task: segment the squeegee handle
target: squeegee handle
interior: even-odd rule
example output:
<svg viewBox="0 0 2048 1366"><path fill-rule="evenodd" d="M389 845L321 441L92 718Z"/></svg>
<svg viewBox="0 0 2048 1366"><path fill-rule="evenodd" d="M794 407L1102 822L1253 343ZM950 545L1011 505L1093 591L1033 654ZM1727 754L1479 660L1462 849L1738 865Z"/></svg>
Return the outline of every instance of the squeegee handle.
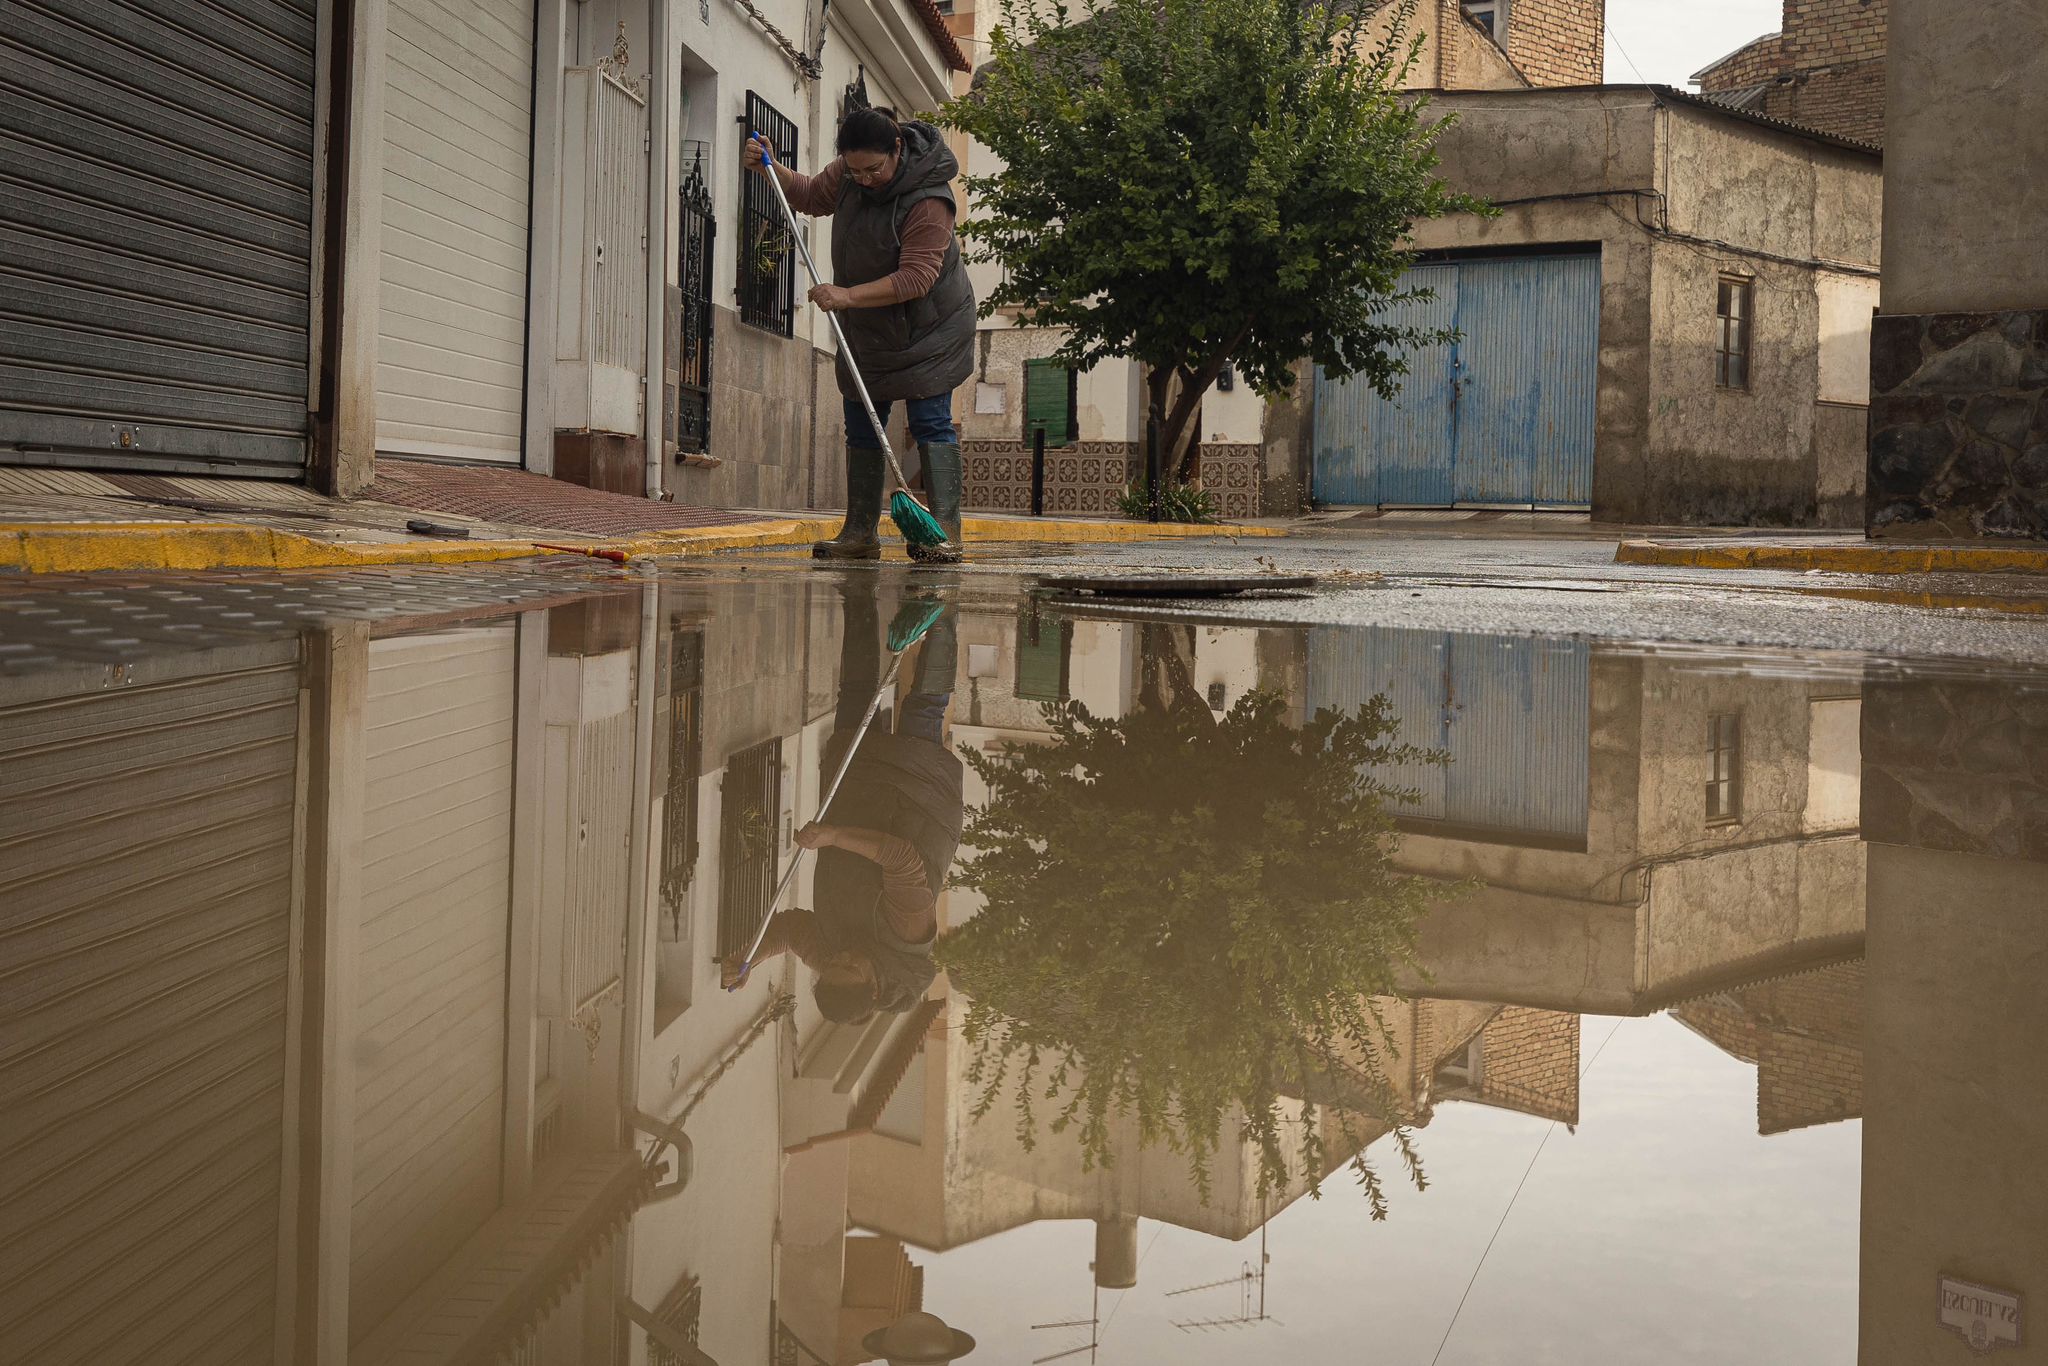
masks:
<svg viewBox="0 0 2048 1366"><path fill-rule="evenodd" d="M881 442L882 448L899 487L907 489L908 481L888 439L836 313L824 311L840 348L840 355L853 379L871 428ZM774 171L776 167L773 144L757 131L749 136L762 150L764 177L771 185L804 265L815 286L823 284L780 182Z"/></svg>

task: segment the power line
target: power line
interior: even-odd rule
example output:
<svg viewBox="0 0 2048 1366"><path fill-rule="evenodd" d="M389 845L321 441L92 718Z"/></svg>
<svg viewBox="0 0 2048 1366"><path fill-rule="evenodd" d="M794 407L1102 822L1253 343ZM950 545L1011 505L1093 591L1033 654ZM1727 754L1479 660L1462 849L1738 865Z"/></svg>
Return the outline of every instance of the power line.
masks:
<svg viewBox="0 0 2048 1366"><path fill-rule="evenodd" d="M1436 1351L1431 1360L1432 1366L1440 1359L1480 1272L1549 1139L1558 1127L1558 1121L1553 1120L1547 1128L1477 1263ZM1623 1020L1617 1019L1614 1027L1578 1075L1581 1085L1601 1054L1620 1028Z"/></svg>
<svg viewBox="0 0 2048 1366"><path fill-rule="evenodd" d="M1634 61L1621 42L1610 21L1605 28L1607 36L1635 74L1639 83L1647 85L1651 84Z"/></svg>

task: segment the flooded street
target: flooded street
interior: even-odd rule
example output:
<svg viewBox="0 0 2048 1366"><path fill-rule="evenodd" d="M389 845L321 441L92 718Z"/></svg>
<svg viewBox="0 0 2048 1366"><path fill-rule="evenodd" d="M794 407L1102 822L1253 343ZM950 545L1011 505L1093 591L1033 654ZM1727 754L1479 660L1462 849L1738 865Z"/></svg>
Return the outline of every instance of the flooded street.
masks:
<svg viewBox="0 0 2048 1366"><path fill-rule="evenodd" d="M1403 591L1400 624L1375 624L1329 595L1170 611L1033 594L1022 574L824 573L766 557L639 577L578 566L0 580L0 1362L830 1366L882 1359L881 1333L919 1309L974 1338L974 1363L1916 1363L2033 1359L2048 1323L2048 673L2031 666L1739 645L1444 629Z"/></svg>

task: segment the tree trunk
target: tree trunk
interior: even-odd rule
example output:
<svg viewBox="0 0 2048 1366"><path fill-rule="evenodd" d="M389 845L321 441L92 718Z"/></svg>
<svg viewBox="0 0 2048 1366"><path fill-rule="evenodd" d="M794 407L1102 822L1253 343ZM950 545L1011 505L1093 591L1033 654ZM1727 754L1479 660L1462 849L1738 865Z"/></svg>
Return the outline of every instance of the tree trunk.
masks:
<svg viewBox="0 0 2048 1366"><path fill-rule="evenodd" d="M1172 367L1154 367L1147 381L1150 412L1159 425L1162 456L1161 471L1172 471L1168 477L1184 483L1190 475L1199 451L1199 433L1194 420L1199 413L1201 401L1251 330L1249 322L1238 333L1201 361L1184 361Z"/></svg>

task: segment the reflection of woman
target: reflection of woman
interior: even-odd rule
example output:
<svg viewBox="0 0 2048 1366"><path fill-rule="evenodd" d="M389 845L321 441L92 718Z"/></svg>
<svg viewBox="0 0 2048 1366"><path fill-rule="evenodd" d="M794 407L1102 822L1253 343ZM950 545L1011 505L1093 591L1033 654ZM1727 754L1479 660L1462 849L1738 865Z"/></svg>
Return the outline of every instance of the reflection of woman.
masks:
<svg viewBox="0 0 2048 1366"><path fill-rule="evenodd" d="M944 724L956 673L955 611L948 604L917 646L910 692L878 716L857 751L831 809L796 837L805 847L819 850L813 885L815 909L783 911L771 922L757 962L789 949L819 974L813 994L823 1015L839 1023L860 1023L879 1011L904 1011L920 1000L936 974L932 954L937 935L936 903L959 843L963 814L963 765L945 744ZM835 725L821 761L825 782L835 772L883 676L875 583L841 585L844 624ZM923 611L923 601L914 600L904 610ZM729 985L738 965L728 964Z"/></svg>
<svg viewBox="0 0 2048 1366"><path fill-rule="evenodd" d="M951 393L974 371L975 303L954 232L956 208L950 184L960 167L936 129L917 121L899 124L884 111L864 108L848 116L837 133L838 157L815 176L801 176L778 162L772 167L794 211L833 218L831 258L835 283L818 285L809 296L821 309L841 314L841 324L884 424L894 400L906 400L908 421L923 462L925 488L948 539L946 547L913 549L919 559L950 562L959 560L962 462L951 416ZM848 508L840 534L813 547L819 558L874 559L881 555L877 533L885 475L879 435L872 430L843 360L837 371L846 416ZM749 140L744 160L756 173L764 170L761 147Z"/></svg>

